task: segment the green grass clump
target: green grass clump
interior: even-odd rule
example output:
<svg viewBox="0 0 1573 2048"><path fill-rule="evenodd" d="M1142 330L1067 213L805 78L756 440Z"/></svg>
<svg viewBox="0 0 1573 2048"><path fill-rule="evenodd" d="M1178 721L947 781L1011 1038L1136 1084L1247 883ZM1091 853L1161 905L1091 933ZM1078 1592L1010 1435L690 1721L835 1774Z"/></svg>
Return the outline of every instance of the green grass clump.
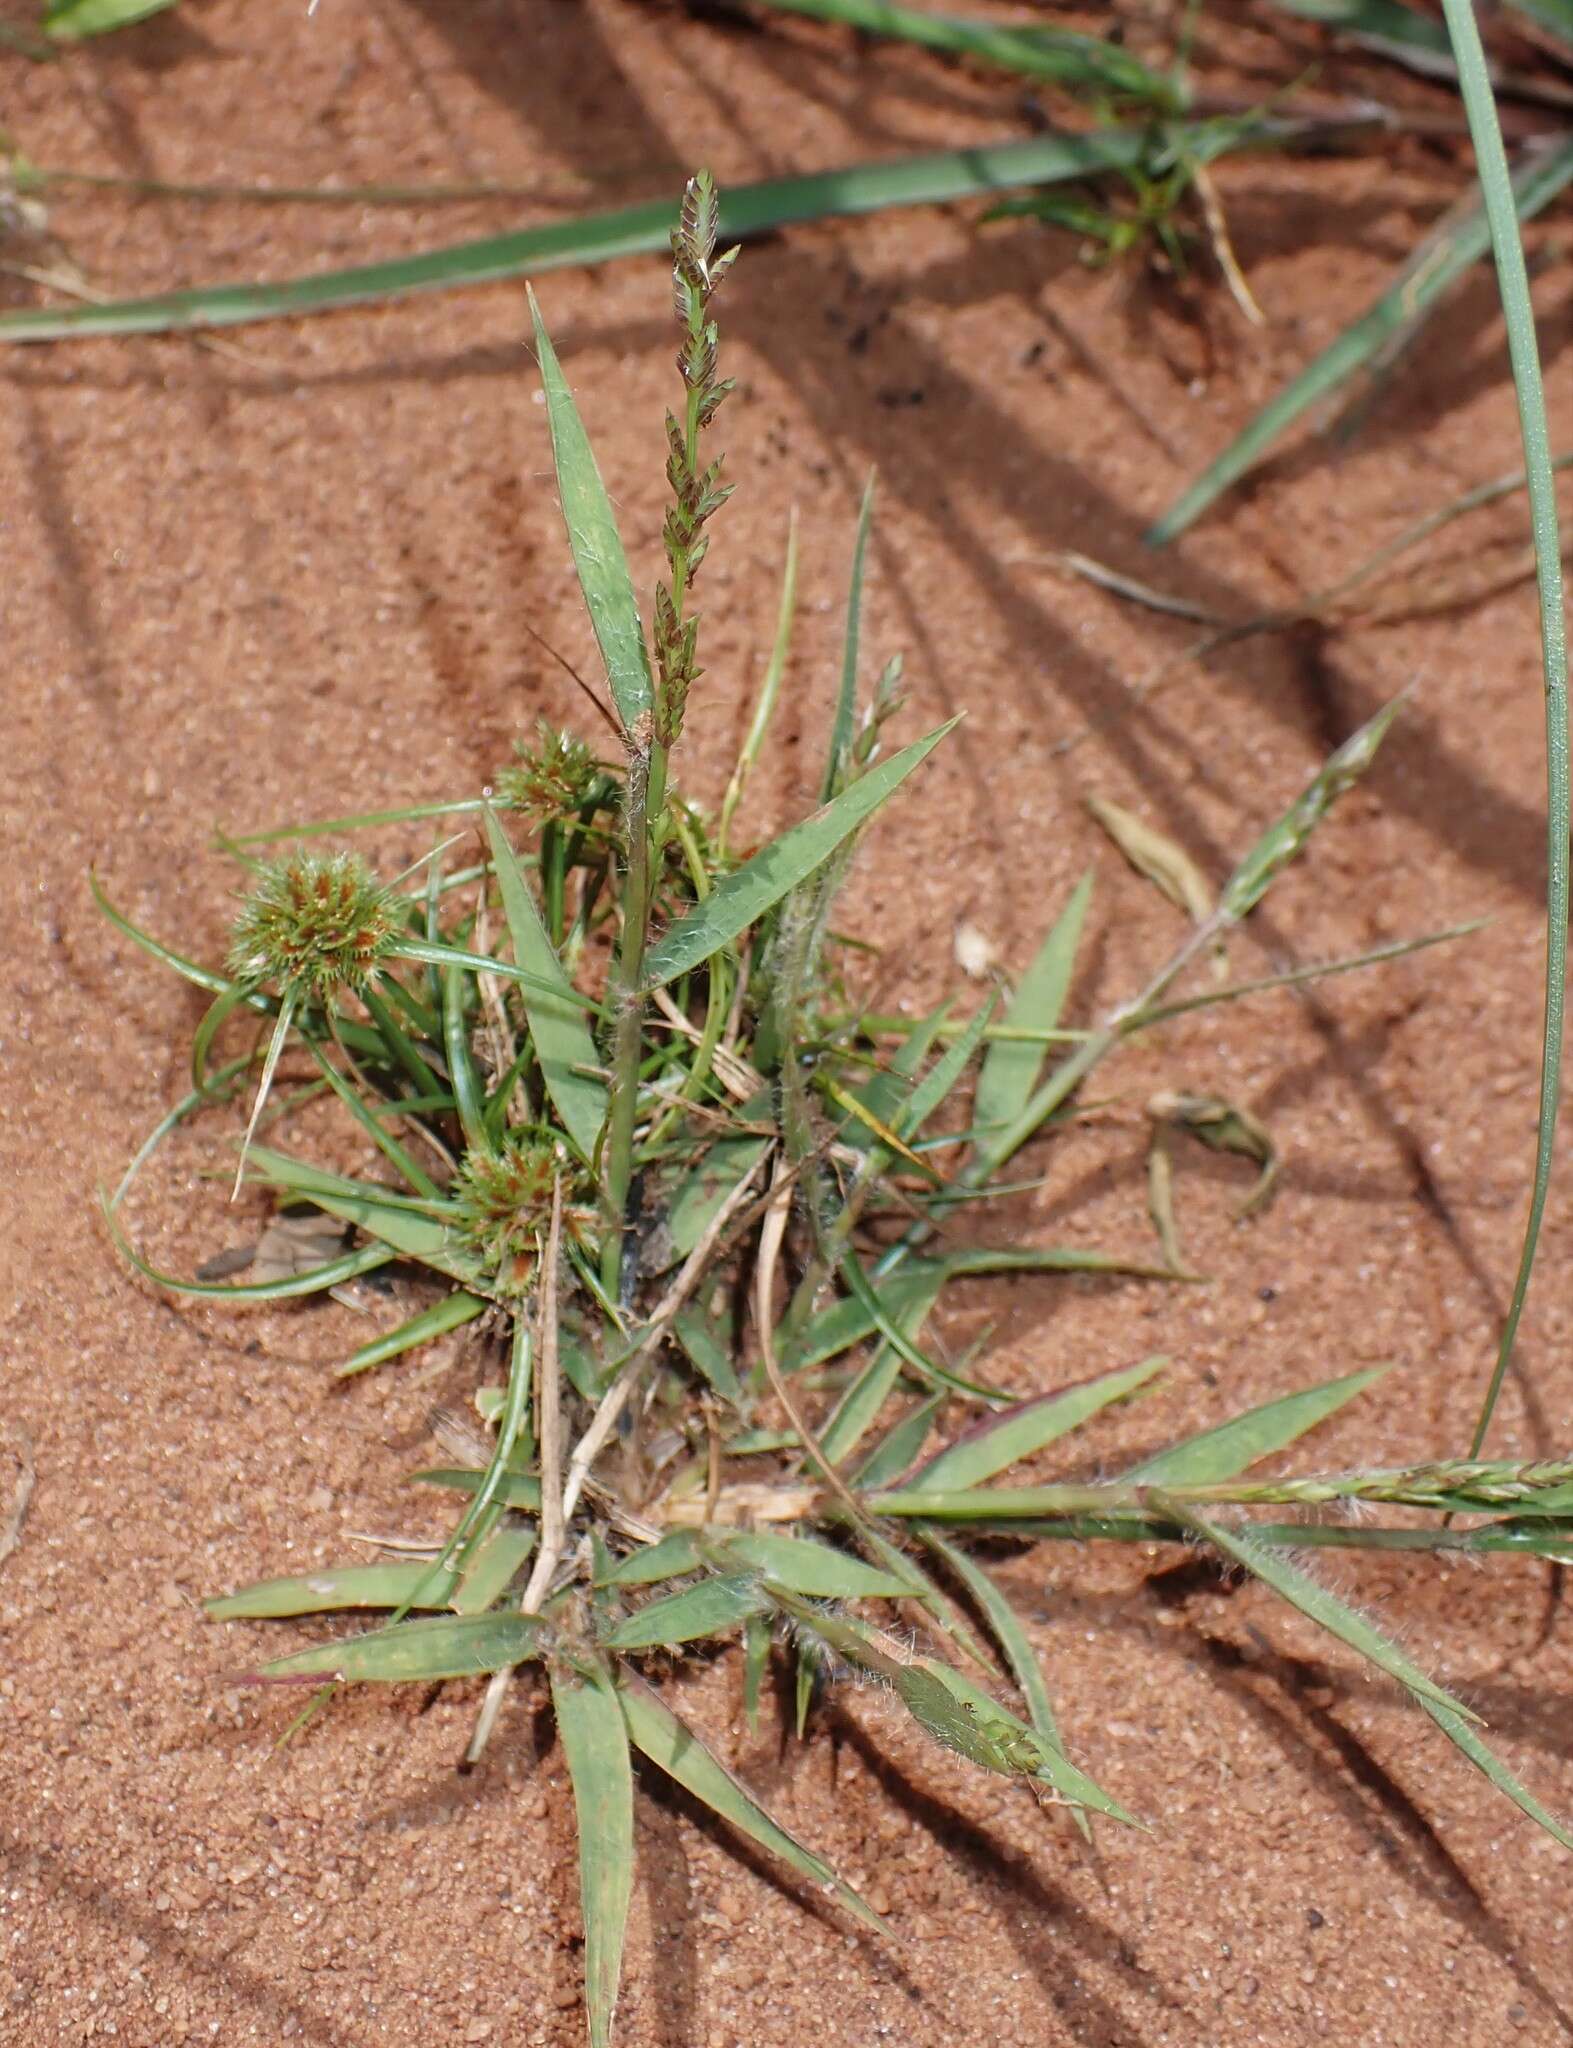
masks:
<svg viewBox="0 0 1573 2048"><path fill-rule="evenodd" d="M376 1627L279 1656L268 1675L338 1683L488 1678L469 1755L481 1755L517 1669L543 1667L577 1801L591 2042L610 2040L630 1890L635 1752L875 1928L878 1916L769 1814L666 1705L654 1681L685 1646L741 1638L750 1703L773 1654L796 1659L801 1706L835 1672L870 1680L936 1744L1090 1823L1137 1819L1072 1757L1024 1626L965 1537L1186 1543L1248 1573L1397 1682L1517 1804L1566 1844L1571 1838L1482 1744L1473 1714L1287 1554L1317 1543L1563 1557L1573 1551L1573 1467L1475 1463L1279 1480L1246 1476L1373 1383L1368 1371L1293 1392L1095 1484L995 1483L1155 1381L1162 1359L1016 1400L992 1385L985 1360L942 1358L924 1330L946 1287L979 1271L1177 1273L1177 1257L972 1245L954 1227L1124 1039L1239 988L1172 991L1254 909L1377 753L1396 706L1355 732L1242 858L1211 902L1192 872L1187 936L1132 995L1084 1031L1061 1025L1093 891L1075 888L1009 999L905 1022L864 1012L830 969L831 914L860 832L944 739L946 726L889 750L902 702L894 663L862 690L859 612L871 498L858 527L845 649L816 810L743 859L727 850L737 790L768 734L791 618L792 549L776 653L717 828L676 788L671 753L706 699L694 581L725 500L708 437L723 399L713 298L734 253L718 251L716 193L703 173L689 184L673 243L683 408L665 419L666 563L647 639L627 558L579 416L538 312L536 337L560 496L622 750L613 766L567 735L545 731L498 777L495 791L391 815L472 818L485 843L480 865L449 868L450 840L408 874L380 884L354 855L295 852L253 866L226 974L213 972L116 923L214 997L195 1046L195 1090L163 1121L106 1210L136 1268L162 1285L245 1301L308 1294L393 1262L427 1279L427 1304L344 1362L356 1374L482 1317L507 1348L507 1379L476 1394L486 1451L416 1476L463 1501L450 1538L427 1553L260 1583L209 1604L221 1620L380 1611ZM117 1211L149 1148L176 1122L241 1085L250 1060L209 1068L219 1029L244 1012L267 1043L241 1172L353 1230L352 1247L303 1275L225 1285L157 1273L125 1240ZM285 1055L342 1108L362 1163L347 1173L251 1138ZM1265 1519L1260 1510L1349 1500L1429 1512L1432 1527ZM1138 852L1156 876L1172 865L1150 832Z"/></svg>

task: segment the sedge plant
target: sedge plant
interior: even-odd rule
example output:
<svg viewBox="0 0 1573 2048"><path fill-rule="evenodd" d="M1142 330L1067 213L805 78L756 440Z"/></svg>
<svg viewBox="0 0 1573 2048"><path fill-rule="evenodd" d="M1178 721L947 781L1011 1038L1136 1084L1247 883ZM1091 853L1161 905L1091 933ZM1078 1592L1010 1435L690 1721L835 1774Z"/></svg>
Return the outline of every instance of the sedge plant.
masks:
<svg viewBox="0 0 1573 2048"><path fill-rule="evenodd" d="M1300 1561L1311 1546L1573 1555L1573 1463L1462 1462L1265 1480L1253 1473L1378 1377L1366 1371L1296 1390L1094 1484L1023 1478L1019 1469L1156 1381L1161 1358L1014 1399L925 1334L945 1289L976 1272L1180 1274L1149 1254L972 1244L962 1225L1122 1042L1185 1010L1250 992L1189 974L1257 905L1376 755L1397 705L1354 732L1207 900L1192 879L1188 935L1124 1001L1083 1029L1062 1024L1092 897L1091 876L1075 887L1013 991L958 1017L947 1004L915 1022L866 1012L827 967L832 911L863 828L920 773L949 727L906 738L897 663L862 691L860 606L872 494L857 525L845 650L814 811L744 858L734 851L738 794L768 735L791 628L796 548L790 547L775 649L719 822L683 794L675 768L685 727L713 694L702 664L706 551L724 543L723 376L716 305L736 253L718 248L715 186L691 180L672 241L679 385L663 431L669 502L648 634L606 490L539 309L530 305L559 495L620 744L612 761L575 736L545 729L479 795L230 843L248 875L227 964L209 969L139 931L99 895L118 927L213 997L193 1047L193 1089L153 1133L105 1209L130 1262L155 1284L235 1303L312 1295L394 1265L420 1280L424 1305L342 1362L351 1377L472 1324L478 1429L416 1480L456 1503L442 1544L255 1584L208 1603L220 1621L377 1616L267 1662L266 1677L337 1684L484 1679L469 1756L483 1754L521 1669L545 1675L577 1806L590 2041L612 2039L634 1855L634 1760L642 1758L877 1932L880 1919L682 1723L658 1683L676 1651L739 1639L750 1714L772 1657L795 1659L800 1710L838 1673L876 1684L933 1742L1090 1824L1138 1822L1067 1743L1027 1632L972 1539L1186 1544L1251 1575L1398 1684L1509 1797L1565 1845L1573 1839L1486 1747L1475 1715ZM233 1118L244 1177L342 1228L331 1258L267 1280L186 1279L155 1269L126 1238L121 1204L150 1151L182 1120L217 1105ZM419 819L479 836L481 858L458 865L447 837L417 869L383 880L353 851L319 849L357 826ZM287 1144L302 1093L330 1100L358 1166L329 1169ZM215 1065L218 1037L246 1022L260 1062L244 1050ZM1366 1504L1360 1520L1302 1516L1346 1501Z"/></svg>

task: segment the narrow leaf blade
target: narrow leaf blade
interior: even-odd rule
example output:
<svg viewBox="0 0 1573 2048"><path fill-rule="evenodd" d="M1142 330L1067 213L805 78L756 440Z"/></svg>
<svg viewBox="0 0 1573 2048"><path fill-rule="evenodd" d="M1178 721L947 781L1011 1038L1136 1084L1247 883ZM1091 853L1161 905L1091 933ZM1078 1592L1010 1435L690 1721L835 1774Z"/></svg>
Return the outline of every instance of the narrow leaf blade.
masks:
<svg viewBox="0 0 1573 2048"><path fill-rule="evenodd" d="M558 1728L574 1792L585 1941L585 1990L591 2048L610 2048L632 1885L634 1854L633 1780L627 1726L609 1677L598 1671L565 1672L552 1668L551 1687Z"/></svg>
<svg viewBox="0 0 1573 2048"><path fill-rule="evenodd" d="M871 769L838 796L779 837L719 884L663 935L646 960L645 987L658 988L694 968L737 937L832 854L882 804L958 722L953 719Z"/></svg>
<svg viewBox="0 0 1573 2048"><path fill-rule="evenodd" d="M531 290L529 302L546 401L560 499L576 570L618 714L626 734L633 734L652 709L652 681L644 632L620 534L586 433Z"/></svg>
<svg viewBox="0 0 1573 2048"><path fill-rule="evenodd" d="M1386 1368L1374 1368L1336 1379L1252 1409L1226 1423L1157 1454L1121 1476L1123 1483L1159 1486L1211 1484L1234 1478L1262 1458L1286 1447L1381 1378Z"/></svg>

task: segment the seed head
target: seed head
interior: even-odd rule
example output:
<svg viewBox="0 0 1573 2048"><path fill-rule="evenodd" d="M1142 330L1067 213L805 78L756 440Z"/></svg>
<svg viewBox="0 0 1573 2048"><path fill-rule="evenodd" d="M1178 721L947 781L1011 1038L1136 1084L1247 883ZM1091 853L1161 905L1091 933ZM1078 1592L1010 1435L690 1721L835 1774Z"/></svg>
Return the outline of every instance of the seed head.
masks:
<svg viewBox="0 0 1573 2048"><path fill-rule="evenodd" d="M602 771L588 744L542 721L535 745L515 742L515 761L497 777L498 802L521 813L538 825L575 815L587 801Z"/></svg>
<svg viewBox="0 0 1573 2048"><path fill-rule="evenodd" d="M529 1290L549 1225L554 1179L564 1179L566 1196L577 1178L552 1132L540 1127L509 1132L497 1152L468 1151L448 1192L458 1211L458 1233L504 1291L522 1295ZM594 1215L592 1210L569 1206L565 1198L564 1225L578 1235Z"/></svg>
<svg viewBox="0 0 1573 2048"><path fill-rule="evenodd" d="M275 983L286 998L323 1000L338 988L362 989L391 949L399 928L398 900L378 883L366 863L353 853L326 855L297 851L263 866L234 926L228 962L232 976L249 984Z"/></svg>

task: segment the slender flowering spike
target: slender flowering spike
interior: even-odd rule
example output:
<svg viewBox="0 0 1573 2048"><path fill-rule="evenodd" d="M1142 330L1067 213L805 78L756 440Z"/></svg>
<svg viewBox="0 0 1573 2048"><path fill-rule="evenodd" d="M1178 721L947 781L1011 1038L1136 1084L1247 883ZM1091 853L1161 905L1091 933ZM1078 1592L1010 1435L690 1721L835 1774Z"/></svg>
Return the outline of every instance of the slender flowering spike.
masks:
<svg viewBox="0 0 1573 2048"><path fill-rule="evenodd" d="M709 172L699 172L689 183L672 237L674 312L684 335L676 365L688 395L683 422L668 412L666 473L673 500L662 524L671 581L658 587L653 639L658 685L653 738L669 749L681 735L689 690L701 672L696 663L697 618L686 613L684 603L709 546L703 527L730 495L730 486L722 484L720 458L700 467L699 441L734 384L717 378L718 329L706 313L711 296L736 259L736 248L715 256L719 201Z"/></svg>

